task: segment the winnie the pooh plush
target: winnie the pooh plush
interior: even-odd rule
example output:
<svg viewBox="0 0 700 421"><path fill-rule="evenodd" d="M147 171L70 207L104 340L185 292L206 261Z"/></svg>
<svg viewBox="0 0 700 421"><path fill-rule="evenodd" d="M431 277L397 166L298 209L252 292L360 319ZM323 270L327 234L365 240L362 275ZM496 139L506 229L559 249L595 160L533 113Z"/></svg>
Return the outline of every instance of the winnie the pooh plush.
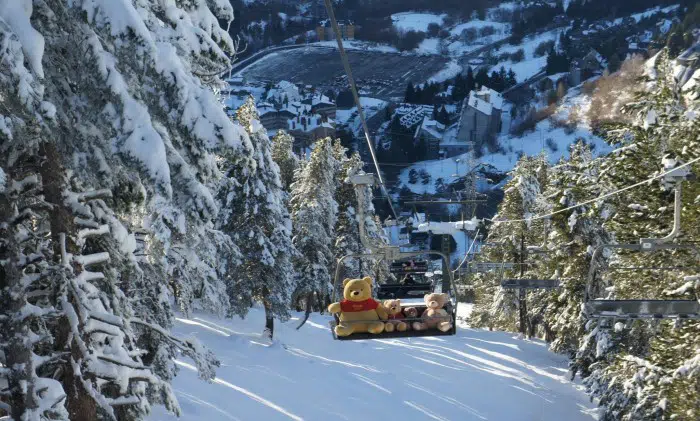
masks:
<svg viewBox="0 0 700 421"><path fill-rule="evenodd" d="M452 328L452 318L443 307L449 300L449 296L446 294L433 293L424 295L424 301L426 305L426 308L422 314L420 323L417 321L412 324L413 329L417 331L435 328L443 332L446 332Z"/></svg>
<svg viewBox="0 0 700 421"><path fill-rule="evenodd" d="M387 313L387 322L385 322L385 326L384 330L387 332L392 332L395 330L400 332L407 331L408 325L402 320L404 317L402 310L401 304L399 298L394 300L387 300L383 301L382 305L385 309Z"/></svg>
<svg viewBox="0 0 700 421"><path fill-rule="evenodd" d="M378 302L372 298L372 280L369 276L362 279L345 279L343 282L344 294L344 299L340 302L329 304L328 311L333 314L339 314L340 323L334 329L337 336L348 336L354 333L367 332L375 334L381 333L384 329L384 322L381 320L387 320L388 315L385 308Z"/></svg>

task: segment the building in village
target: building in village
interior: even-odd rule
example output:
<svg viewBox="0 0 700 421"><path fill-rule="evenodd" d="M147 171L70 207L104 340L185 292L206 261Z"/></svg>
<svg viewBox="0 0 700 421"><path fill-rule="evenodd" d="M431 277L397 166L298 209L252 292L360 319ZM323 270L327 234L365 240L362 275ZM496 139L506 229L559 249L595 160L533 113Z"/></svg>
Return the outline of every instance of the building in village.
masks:
<svg viewBox="0 0 700 421"><path fill-rule="evenodd" d="M569 86L576 86L597 74L601 74L606 65L604 58L594 49L590 49L582 58L572 60L569 75Z"/></svg>
<svg viewBox="0 0 700 421"><path fill-rule="evenodd" d="M294 151L300 152L310 146L315 140L330 136L335 136L335 124L336 108L335 103L326 96L315 92L311 89L301 89L296 85L287 81L281 81L268 91L263 100L257 104L261 123L272 136L277 130L284 130L294 137Z"/></svg>
<svg viewBox="0 0 700 421"><path fill-rule="evenodd" d="M439 156L440 145L444 138L447 130L447 127L439 122L434 120L427 116L425 116L421 124L417 126L414 138L414 142L417 143L422 139L426 142L427 151L425 159L437 159Z"/></svg>
<svg viewBox="0 0 700 421"><path fill-rule="evenodd" d="M485 144L494 142L500 131L502 125L501 116L503 108L503 98L499 93L483 85L478 91L471 91L468 97L463 101L461 113L457 126L456 136L441 143L440 148L440 154L446 158L466 153L472 148L480 148Z"/></svg>

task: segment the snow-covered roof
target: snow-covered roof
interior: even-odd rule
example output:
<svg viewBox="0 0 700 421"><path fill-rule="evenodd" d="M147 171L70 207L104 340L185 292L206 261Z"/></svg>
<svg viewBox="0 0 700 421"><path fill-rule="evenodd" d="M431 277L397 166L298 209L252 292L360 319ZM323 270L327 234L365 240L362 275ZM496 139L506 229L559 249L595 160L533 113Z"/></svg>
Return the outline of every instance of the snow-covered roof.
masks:
<svg viewBox="0 0 700 421"><path fill-rule="evenodd" d="M322 94L318 94L313 96L312 101L312 105L326 104L333 105L334 105L333 101L332 101L326 96Z"/></svg>
<svg viewBox="0 0 700 421"><path fill-rule="evenodd" d="M567 72L560 72L562 73L557 73L552 75L548 75L547 78L551 80L552 82L556 82L560 80L561 78L566 76L569 73Z"/></svg>
<svg viewBox="0 0 700 421"><path fill-rule="evenodd" d="M435 106L406 104L402 104L398 109L396 109L395 113L400 116L399 121L404 127L412 127L417 124L420 123L425 116L432 114L434 107Z"/></svg>
<svg viewBox="0 0 700 421"><path fill-rule="evenodd" d="M467 103L470 106L487 115L491 115L493 109L502 110L503 106L503 98L498 92L483 85L479 91L471 91Z"/></svg>
<svg viewBox="0 0 700 421"><path fill-rule="evenodd" d="M420 129L427 132L432 136L436 138L441 138L445 130L445 125L438 122L426 116L423 120Z"/></svg>
<svg viewBox="0 0 700 421"><path fill-rule="evenodd" d="M269 92L267 98L270 99L274 99L281 102L286 97L290 101L297 101L301 100L301 98L298 87L292 83L284 80L276 84Z"/></svg>

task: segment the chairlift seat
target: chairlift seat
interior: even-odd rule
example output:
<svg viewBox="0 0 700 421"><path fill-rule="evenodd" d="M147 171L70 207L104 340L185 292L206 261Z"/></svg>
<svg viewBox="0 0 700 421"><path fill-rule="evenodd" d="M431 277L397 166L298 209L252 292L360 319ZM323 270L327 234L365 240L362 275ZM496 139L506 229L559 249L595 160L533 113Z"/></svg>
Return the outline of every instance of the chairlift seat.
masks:
<svg viewBox="0 0 700 421"><path fill-rule="evenodd" d="M501 282L501 287L505 289L551 289L559 287L560 283L558 279L503 279Z"/></svg>
<svg viewBox="0 0 700 421"><path fill-rule="evenodd" d="M700 303L696 300L589 300L585 305L585 311L589 318L647 319L662 319L666 318L689 319L700 319Z"/></svg>
<svg viewBox="0 0 700 421"><path fill-rule="evenodd" d="M334 339L339 340L359 340L382 339L386 339L412 337L423 337L450 336L456 334L456 309L449 302L444 309L451 315L452 321L452 328L445 332L438 329L427 329L418 331L411 329L404 331L380 332L382 333L374 334L368 332L360 333L356 333L346 336L337 336L334 329L340 321L338 315L334 315L334 317L329 323L330 329ZM426 309L426 305L411 305L411 303L402 303L402 307L417 307L419 316ZM423 321L419 318L403 319L404 322L410 324L416 321ZM357 323L364 323L362 320Z"/></svg>

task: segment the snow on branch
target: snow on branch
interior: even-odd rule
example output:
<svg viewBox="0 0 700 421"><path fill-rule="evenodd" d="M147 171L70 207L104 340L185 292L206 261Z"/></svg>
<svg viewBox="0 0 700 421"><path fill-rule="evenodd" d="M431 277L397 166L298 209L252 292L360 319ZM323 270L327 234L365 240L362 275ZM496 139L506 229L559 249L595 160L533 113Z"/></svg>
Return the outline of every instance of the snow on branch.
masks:
<svg viewBox="0 0 700 421"><path fill-rule="evenodd" d="M136 318L132 318L130 322L141 326L159 334L166 340L179 349L187 356L193 360L197 367L200 378L207 380L212 380L215 376L215 368L220 366L220 362L216 358L212 352L201 345L195 338L181 339L174 336L161 327L157 325Z"/></svg>

